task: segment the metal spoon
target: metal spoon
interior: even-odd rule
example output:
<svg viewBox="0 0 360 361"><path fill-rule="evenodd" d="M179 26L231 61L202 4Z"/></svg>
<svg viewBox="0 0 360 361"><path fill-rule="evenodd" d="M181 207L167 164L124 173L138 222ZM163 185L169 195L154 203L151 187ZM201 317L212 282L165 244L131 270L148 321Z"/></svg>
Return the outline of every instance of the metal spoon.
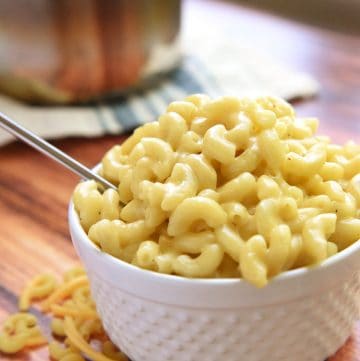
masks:
<svg viewBox="0 0 360 361"><path fill-rule="evenodd" d="M54 146L17 123L2 113L0 111L0 127L4 129L16 137L47 156L61 164L83 178L90 180L94 180L103 186L105 189L110 188L117 190L117 187L102 177L92 171L79 162L74 159Z"/></svg>

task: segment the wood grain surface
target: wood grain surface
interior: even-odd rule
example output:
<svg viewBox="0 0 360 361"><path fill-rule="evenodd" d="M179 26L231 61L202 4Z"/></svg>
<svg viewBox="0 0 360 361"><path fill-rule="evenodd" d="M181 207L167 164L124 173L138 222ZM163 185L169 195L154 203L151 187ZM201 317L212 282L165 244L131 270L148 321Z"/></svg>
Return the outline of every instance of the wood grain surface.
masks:
<svg viewBox="0 0 360 361"><path fill-rule="evenodd" d="M55 163L22 144L14 143L0 149L0 323L10 313L16 311L16 297L28 279L41 272L47 271L59 274L78 261L70 240L67 223L67 205L78 178ZM295 69L308 72L318 79L322 87L319 96L311 100L294 102L299 115L316 115L322 120L321 133L330 134L338 143L350 138L360 141L360 39L298 24L231 3L221 3L213 1L186 1L184 8L184 26L191 26L191 22L199 18L210 24L218 23L221 14L221 24L237 34L240 40L258 47L272 54L274 58L285 62ZM122 141L125 137L117 136L108 136L94 139L85 139L75 138L56 141L54 144L88 166L93 166L100 160L104 152L114 144ZM360 361L360 322L355 325L353 335L330 361ZM47 352L45 348L11 357L0 356L1 361L17 360L22 361L48 360Z"/></svg>

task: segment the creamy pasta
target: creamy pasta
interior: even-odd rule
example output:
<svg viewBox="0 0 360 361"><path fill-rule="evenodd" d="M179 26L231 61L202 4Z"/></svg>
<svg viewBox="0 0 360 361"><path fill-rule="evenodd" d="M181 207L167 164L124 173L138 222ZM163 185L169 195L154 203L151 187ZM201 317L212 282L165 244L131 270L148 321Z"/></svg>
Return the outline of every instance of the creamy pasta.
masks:
<svg viewBox="0 0 360 361"><path fill-rule="evenodd" d="M191 95L184 100L171 103L165 113L155 122L140 127L121 145L115 145L102 159L101 174L118 186L118 192L108 189L102 194L93 180L79 183L74 193L73 199L81 224L91 240L104 251L120 259L149 270L189 277L241 277L259 287L266 285L271 278L284 271L321 262L360 239L359 207L360 203L360 146L350 142L342 146L332 144L327 137L315 135L318 125L317 119L296 117L293 108L283 100L273 97L264 97L256 99L225 97L212 100L204 95Z"/></svg>

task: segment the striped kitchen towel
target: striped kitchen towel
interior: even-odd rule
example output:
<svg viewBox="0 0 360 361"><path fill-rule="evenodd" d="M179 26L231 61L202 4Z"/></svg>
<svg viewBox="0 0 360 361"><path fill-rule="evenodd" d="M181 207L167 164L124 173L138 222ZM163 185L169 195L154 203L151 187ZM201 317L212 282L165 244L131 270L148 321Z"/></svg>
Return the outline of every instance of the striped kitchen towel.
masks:
<svg viewBox="0 0 360 361"><path fill-rule="evenodd" d="M40 136L51 139L72 136L96 137L106 134L116 134L127 133L139 125L148 122L153 121L165 110L168 103L174 100L180 100L190 93L204 93L214 96L229 94L241 96L247 95L251 96L256 95L272 94L281 96L287 99L310 96L317 92L318 85L310 76L291 71L280 65L248 49L236 48L231 46L231 56L226 56L226 48L222 52L210 53L202 52L193 56L185 56L181 66L154 88L133 94L124 99L116 101L98 103L93 105L71 106L33 106L22 103L8 97L0 95L0 110ZM0 129L0 146L13 140L12 136Z"/></svg>

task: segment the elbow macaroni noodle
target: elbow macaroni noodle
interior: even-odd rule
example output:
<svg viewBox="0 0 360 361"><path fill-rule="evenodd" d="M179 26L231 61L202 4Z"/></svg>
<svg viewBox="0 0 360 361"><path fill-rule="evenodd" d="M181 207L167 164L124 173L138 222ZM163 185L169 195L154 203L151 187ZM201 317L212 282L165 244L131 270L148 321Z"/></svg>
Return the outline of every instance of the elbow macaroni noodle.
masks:
<svg viewBox="0 0 360 361"><path fill-rule="evenodd" d="M43 345L47 343L47 341L41 332L39 327L38 327L36 318L32 315L27 313L16 313L11 316L4 322L3 326L3 330L0 334L0 351L10 354L15 353L21 350L26 347L33 347Z"/></svg>
<svg viewBox="0 0 360 361"><path fill-rule="evenodd" d="M315 136L319 121L313 118L297 118L292 107L283 100L273 97L265 97L256 99L225 97L213 100L204 95L191 95L184 100L171 103L159 120L140 127L121 145L117 145L107 152L102 162L101 174L119 187L118 193L109 189L101 195L94 181L84 181L77 186L73 198L82 225L91 240L105 252L145 269L189 277L241 277L258 286L265 286L271 278L286 270L318 263L356 242L360 237L360 146L350 142L342 146L331 144L327 137Z"/></svg>

